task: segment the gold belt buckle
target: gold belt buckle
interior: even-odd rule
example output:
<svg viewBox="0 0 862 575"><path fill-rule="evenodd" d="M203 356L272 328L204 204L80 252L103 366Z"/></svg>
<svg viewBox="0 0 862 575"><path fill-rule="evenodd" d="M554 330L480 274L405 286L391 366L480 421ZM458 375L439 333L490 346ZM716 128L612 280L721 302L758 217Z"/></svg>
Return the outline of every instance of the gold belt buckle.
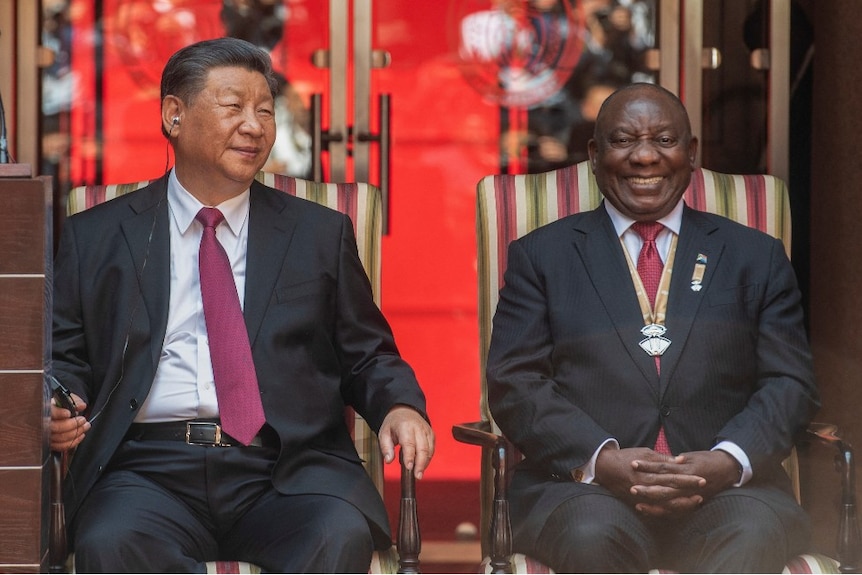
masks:
<svg viewBox="0 0 862 575"><path fill-rule="evenodd" d="M198 445L209 445L221 447L230 446L228 443L222 443L222 430L219 424L211 422L196 422L190 421L185 424L187 426L185 439L187 444ZM207 442L192 440L192 431L193 427L212 428L214 432L214 437L212 442Z"/></svg>

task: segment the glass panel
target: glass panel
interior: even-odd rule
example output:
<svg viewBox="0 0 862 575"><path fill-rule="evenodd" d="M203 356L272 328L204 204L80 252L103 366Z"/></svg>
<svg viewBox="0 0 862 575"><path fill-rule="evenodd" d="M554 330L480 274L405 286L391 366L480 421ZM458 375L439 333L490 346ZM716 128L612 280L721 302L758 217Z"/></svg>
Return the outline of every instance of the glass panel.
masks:
<svg viewBox="0 0 862 575"><path fill-rule="evenodd" d="M154 177L165 169L167 151L159 120L159 81L162 68L172 52L194 41L228 35L245 38L269 50L276 69L284 80L282 95L277 105L280 129L270 168L286 173L307 175L310 165L310 142L308 134L307 93L323 90L327 75L312 66L307 52L322 47L328 35L326 3L312 11L302 2L277 3L264 0L101 0L45 0L43 42L55 52L55 62L43 75L44 173L54 174L65 187L86 183L135 181ZM292 42L306 51L303 57L286 49L289 34Z"/></svg>
<svg viewBox="0 0 862 575"><path fill-rule="evenodd" d="M581 0L574 25L579 34L569 34L567 42L580 44L579 55L569 77L559 91L528 106L526 136L522 142L526 147L527 171L532 173L550 170L587 159L587 142L592 137L595 117L603 100L617 88L633 82L657 82L657 75L646 67L646 51L655 47L656 31L656 13L654 0ZM547 18L547 8L543 8L542 18ZM538 4L549 5L547 0Z"/></svg>
<svg viewBox="0 0 862 575"><path fill-rule="evenodd" d="M448 431L453 424L478 417L479 383L475 227L475 185L482 176L504 170L540 169L581 159L598 101L599 87L655 77L642 63L645 49L655 46L655 3L651 0L450 0L446 3L377 1L373 5L372 48L391 54L390 66L372 71L371 130L378 126L377 94L392 94L391 227L384 241L382 302L402 352L413 365L426 392L440 445L428 477L478 478L480 451L454 443ZM56 63L45 72L44 145L46 164L64 188L85 183L124 182L154 178L164 171L169 150L159 128L159 79L165 60L178 48L194 41L231 34L266 46L286 84L276 152L269 169L305 176L308 164L308 110L311 94L323 93L323 127L328 127L328 70L315 67L311 56L329 46L329 1L310 0L45 0L45 43L57 51ZM376 147L372 150L371 183L379 182Z"/></svg>
<svg viewBox="0 0 862 575"><path fill-rule="evenodd" d="M603 99L617 87L635 81L657 81L655 73L646 67L647 50L655 47L656 9L654 0L541 0L492 2L474 0L454 3L458 21L450 28L459 30L458 53L465 77L485 99L499 107L502 134L500 168L502 172L545 171L586 159L586 144L592 133L593 120Z"/></svg>
<svg viewBox="0 0 862 575"><path fill-rule="evenodd" d="M767 127L766 112L769 34L768 2L760 0L705 0L703 7L703 45L708 55L713 47L720 56L720 64L714 69L706 65L703 72L703 102L702 131L700 137L703 166L718 171L734 173L763 173L767 171Z"/></svg>

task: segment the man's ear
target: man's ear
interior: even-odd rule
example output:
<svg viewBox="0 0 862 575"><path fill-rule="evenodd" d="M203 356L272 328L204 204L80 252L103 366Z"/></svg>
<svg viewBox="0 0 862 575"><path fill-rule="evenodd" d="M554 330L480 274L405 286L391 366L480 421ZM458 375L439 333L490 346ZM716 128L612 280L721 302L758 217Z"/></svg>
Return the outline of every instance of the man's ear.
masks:
<svg viewBox="0 0 862 575"><path fill-rule="evenodd" d="M692 136L689 146L689 152L691 169L694 170L696 167L697 152L698 146L698 141L697 137Z"/></svg>
<svg viewBox="0 0 862 575"><path fill-rule="evenodd" d="M590 164L591 169L594 174L596 170L597 160L597 142L593 139L588 140L588 153Z"/></svg>
<svg viewBox="0 0 862 575"><path fill-rule="evenodd" d="M182 101L174 95L168 95L162 100L161 113L161 118L164 131L169 134L177 128L181 122L183 113L183 108Z"/></svg>

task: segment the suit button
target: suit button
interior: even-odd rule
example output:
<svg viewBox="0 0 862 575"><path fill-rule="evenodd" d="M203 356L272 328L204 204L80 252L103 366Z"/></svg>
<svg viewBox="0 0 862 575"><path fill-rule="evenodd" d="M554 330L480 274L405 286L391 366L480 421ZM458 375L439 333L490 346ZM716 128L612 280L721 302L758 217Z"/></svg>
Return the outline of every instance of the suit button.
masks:
<svg viewBox="0 0 862 575"><path fill-rule="evenodd" d="M670 407L665 405L661 407L660 412L661 416L663 417L667 417L670 415L671 411Z"/></svg>
<svg viewBox="0 0 862 575"><path fill-rule="evenodd" d="M137 400L133 398L133 399L130 400L129 405L131 410L133 410L137 409L138 405L138 404Z"/></svg>

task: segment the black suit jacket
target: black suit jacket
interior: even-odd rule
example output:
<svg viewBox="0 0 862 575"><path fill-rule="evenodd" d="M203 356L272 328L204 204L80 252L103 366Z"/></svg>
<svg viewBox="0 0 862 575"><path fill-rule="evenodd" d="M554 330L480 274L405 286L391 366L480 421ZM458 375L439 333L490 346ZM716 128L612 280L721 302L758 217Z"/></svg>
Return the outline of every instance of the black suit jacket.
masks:
<svg viewBox="0 0 862 575"><path fill-rule="evenodd" d="M352 224L346 215L253 182L251 187L244 313L267 421L281 439L281 453L272 475L275 488L284 493L322 493L340 497L357 506L379 529L378 540L382 545L391 539L385 509L355 450L345 422L344 407L351 404L377 431L389 410L398 403L412 406L425 416L425 401L411 368L399 356L389 326L372 299L371 287L359 259ZM70 522L84 497L103 472L148 394L157 367L168 319L170 251L165 178L147 187L72 216L65 223L55 265L53 369L56 376L89 404L92 428L72 459L64 497Z"/></svg>
<svg viewBox="0 0 862 575"><path fill-rule="evenodd" d="M570 470L586 464L604 439L615 437L622 447L652 447L663 424L673 453L710 449L723 439L739 445L750 458L754 474L751 485L784 486L788 481L779 464L788 455L795 435L803 429L819 405L795 276L780 241L722 217L685 208L672 275L666 324L671 345L662 357L660 377L652 359L639 346L643 321L622 247L604 205L593 211L569 216L512 242L494 323L487 368L490 407L496 422L526 457L513 482L513 506L531 509L530 529L543 525L548 513L581 486L571 483ZM697 257L707 256L706 270L700 291L690 289ZM554 482L565 482L565 488L553 488Z"/></svg>

